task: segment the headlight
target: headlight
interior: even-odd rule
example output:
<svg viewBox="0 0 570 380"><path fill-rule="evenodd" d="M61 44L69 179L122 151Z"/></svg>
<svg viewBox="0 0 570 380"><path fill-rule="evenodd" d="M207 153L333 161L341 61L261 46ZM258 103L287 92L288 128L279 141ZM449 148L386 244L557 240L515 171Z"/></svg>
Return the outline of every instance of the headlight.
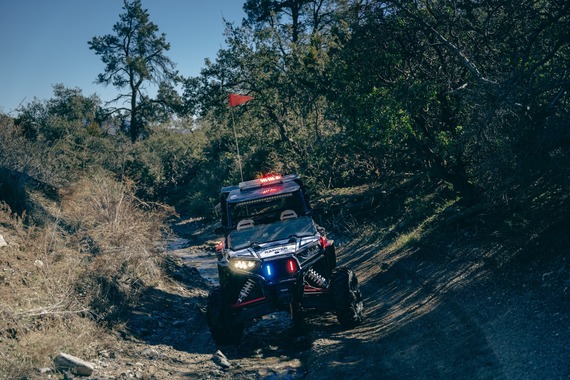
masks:
<svg viewBox="0 0 570 380"><path fill-rule="evenodd" d="M256 266L257 262L252 260L231 260L231 265L232 269L244 271L251 271Z"/></svg>

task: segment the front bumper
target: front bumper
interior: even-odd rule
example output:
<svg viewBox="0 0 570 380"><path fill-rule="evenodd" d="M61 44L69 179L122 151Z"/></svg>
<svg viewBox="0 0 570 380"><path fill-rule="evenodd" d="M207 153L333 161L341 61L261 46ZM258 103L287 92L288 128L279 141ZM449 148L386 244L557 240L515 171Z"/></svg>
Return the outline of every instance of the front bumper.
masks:
<svg viewBox="0 0 570 380"><path fill-rule="evenodd" d="M299 286L294 283L290 284L279 284L279 286L269 286L265 291L263 296L236 303L230 306L231 320L233 324L239 324L279 311L291 311L291 305L298 303L303 310L313 309L317 309L325 311L333 311L333 300L332 295L328 289L316 288L306 285L298 290Z"/></svg>

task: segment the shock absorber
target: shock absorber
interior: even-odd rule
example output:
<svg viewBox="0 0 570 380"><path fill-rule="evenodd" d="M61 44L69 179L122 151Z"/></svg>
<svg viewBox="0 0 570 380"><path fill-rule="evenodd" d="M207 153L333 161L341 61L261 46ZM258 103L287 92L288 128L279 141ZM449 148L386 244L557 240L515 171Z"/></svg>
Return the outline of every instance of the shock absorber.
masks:
<svg viewBox="0 0 570 380"><path fill-rule="evenodd" d="M237 303L239 303L243 302L251 292L255 286L255 281L251 278L246 281L239 294L238 298Z"/></svg>
<svg viewBox="0 0 570 380"><path fill-rule="evenodd" d="M326 288L328 287L328 283L326 279L318 273L312 268L310 269L309 269L307 273L307 277L311 280L318 286L322 288Z"/></svg>

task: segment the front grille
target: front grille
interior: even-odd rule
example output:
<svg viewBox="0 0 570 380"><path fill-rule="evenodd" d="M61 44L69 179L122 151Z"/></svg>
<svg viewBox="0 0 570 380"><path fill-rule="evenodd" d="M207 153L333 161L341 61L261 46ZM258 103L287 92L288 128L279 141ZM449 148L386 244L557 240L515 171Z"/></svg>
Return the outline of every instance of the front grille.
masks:
<svg viewBox="0 0 570 380"><path fill-rule="evenodd" d="M269 283L278 282L283 280L290 279L295 277L298 270L298 265L297 261L292 258L287 258L283 259L269 261L264 263L262 267L262 272L263 276Z"/></svg>

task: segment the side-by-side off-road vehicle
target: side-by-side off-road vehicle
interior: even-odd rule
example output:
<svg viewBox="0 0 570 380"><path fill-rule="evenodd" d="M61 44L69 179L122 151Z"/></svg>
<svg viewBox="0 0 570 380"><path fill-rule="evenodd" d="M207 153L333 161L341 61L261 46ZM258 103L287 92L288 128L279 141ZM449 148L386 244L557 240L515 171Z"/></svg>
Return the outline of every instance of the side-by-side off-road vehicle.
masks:
<svg viewBox="0 0 570 380"><path fill-rule="evenodd" d="M271 313L285 311L291 314L294 327L303 323L303 311L314 309L335 312L339 323L346 327L353 327L363 320L363 302L356 275L346 267L337 267L334 242L327 239L323 228L316 225L312 217L312 211L303 185L298 175L271 175L221 189L221 222L225 237L218 250L218 263L219 285L209 293L207 309L207 319L213 339L219 344L238 344L242 337L245 323Z"/></svg>

